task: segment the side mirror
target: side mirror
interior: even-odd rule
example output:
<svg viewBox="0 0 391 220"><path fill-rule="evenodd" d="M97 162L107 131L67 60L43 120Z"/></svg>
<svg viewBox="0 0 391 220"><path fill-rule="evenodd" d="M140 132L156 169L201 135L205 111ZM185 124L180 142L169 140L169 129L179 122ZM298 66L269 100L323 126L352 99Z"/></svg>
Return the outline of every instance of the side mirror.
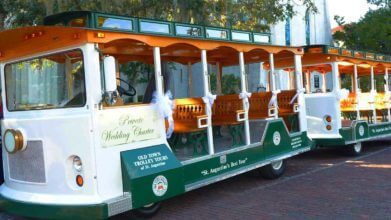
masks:
<svg viewBox="0 0 391 220"><path fill-rule="evenodd" d="M106 56L103 61L104 67L105 93L104 95L106 103L111 105L115 104L117 100L117 96L116 73L116 69L115 58L112 56Z"/></svg>

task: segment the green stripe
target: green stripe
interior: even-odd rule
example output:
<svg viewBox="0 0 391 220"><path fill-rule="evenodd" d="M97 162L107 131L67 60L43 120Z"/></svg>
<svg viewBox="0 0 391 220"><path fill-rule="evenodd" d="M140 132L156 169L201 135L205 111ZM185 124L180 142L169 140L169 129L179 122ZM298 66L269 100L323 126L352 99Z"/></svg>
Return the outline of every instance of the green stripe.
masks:
<svg viewBox="0 0 391 220"><path fill-rule="evenodd" d="M35 218L46 219L104 219L108 218L108 207L105 203L90 205L52 205L44 204L30 203L19 201L13 200L0 195L0 206L3 211L20 216Z"/></svg>

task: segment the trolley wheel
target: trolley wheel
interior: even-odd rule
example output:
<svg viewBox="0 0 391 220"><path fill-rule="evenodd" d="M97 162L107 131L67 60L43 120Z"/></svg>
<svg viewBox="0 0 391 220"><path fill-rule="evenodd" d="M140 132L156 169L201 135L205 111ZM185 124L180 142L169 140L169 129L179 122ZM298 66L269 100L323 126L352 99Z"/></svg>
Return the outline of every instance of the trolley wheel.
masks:
<svg viewBox="0 0 391 220"><path fill-rule="evenodd" d="M348 145L345 150L345 154L348 156L357 156L361 154L362 150L362 144L360 141L359 143Z"/></svg>
<svg viewBox="0 0 391 220"><path fill-rule="evenodd" d="M267 179L276 179L283 175L286 169L286 160L279 160L271 163L270 164L265 166L258 169L259 174L263 177Z"/></svg>
<svg viewBox="0 0 391 220"><path fill-rule="evenodd" d="M133 210L132 212L136 215L143 218L150 218L154 216L161 208L161 202L155 202L157 203L152 203L143 207Z"/></svg>

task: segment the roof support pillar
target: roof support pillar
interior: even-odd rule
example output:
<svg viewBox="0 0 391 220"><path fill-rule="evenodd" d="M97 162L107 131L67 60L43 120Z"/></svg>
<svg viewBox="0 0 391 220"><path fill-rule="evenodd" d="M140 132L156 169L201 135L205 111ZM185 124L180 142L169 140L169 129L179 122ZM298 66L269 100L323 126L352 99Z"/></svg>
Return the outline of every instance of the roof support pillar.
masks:
<svg viewBox="0 0 391 220"><path fill-rule="evenodd" d="M240 97L243 101L243 105L245 113L244 127L245 131L245 139L246 145L249 145L250 143L250 133L248 116L249 108L249 98L251 95L247 90L247 75L245 72L244 53L239 51L240 76L241 80L241 92Z"/></svg>
<svg viewBox="0 0 391 220"><path fill-rule="evenodd" d="M210 91L209 78L207 58L207 51L202 49L201 54L201 59L203 74L203 79L204 95L203 99L205 103L206 112L208 117L207 135L208 141L208 149L209 155L215 154L214 153L213 133L212 124L212 106L215 98L216 97L212 95Z"/></svg>
<svg viewBox="0 0 391 220"><path fill-rule="evenodd" d="M339 77L340 77L339 71L338 62L332 62L331 64L332 68L333 84L333 93L335 94L336 98L335 107L334 105L336 116L339 118L336 118L336 121L337 129L340 129L342 126L341 117L340 119L341 115L340 101L339 96L341 88L340 81Z"/></svg>
<svg viewBox="0 0 391 220"><path fill-rule="evenodd" d="M272 117L273 115L276 120L278 117L278 105L277 98L279 91L277 90L276 83L276 75L274 65L274 54L270 53L269 56L270 75L271 87L272 97L269 103L269 108L272 108Z"/></svg>
<svg viewBox="0 0 391 220"><path fill-rule="evenodd" d="M376 95L377 93L375 83L374 71L374 67L372 66L370 67L370 71L371 89L371 102L373 114L373 122L376 123L377 123L376 105L375 100L376 102Z"/></svg>
<svg viewBox="0 0 391 220"><path fill-rule="evenodd" d="M155 79L156 91L157 95L162 95L164 94L163 87L163 77L161 71L161 65L160 48L158 47L154 47L153 50L154 61Z"/></svg>
<svg viewBox="0 0 391 220"><path fill-rule="evenodd" d="M294 55L295 73L296 86L297 94L297 99L299 111L298 110L299 118L299 123L300 131L302 132L307 130L306 108L304 93L303 83L302 76L302 70L301 55Z"/></svg>
<svg viewBox="0 0 391 220"><path fill-rule="evenodd" d="M391 122L390 102L390 96L389 85L389 81L388 68L385 68L385 94L387 111L388 121Z"/></svg>
<svg viewBox="0 0 391 220"><path fill-rule="evenodd" d="M327 92L327 87L326 76L327 76L325 71L324 71L321 73L322 77L322 92L325 93Z"/></svg>
<svg viewBox="0 0 391 220"><path fill-rule="evenodd" d="M356 100L355 106L356 110L356 119L359 120L360 120L360 107L359 102L360 104L359 96L360 90L359 92L358 85L358 73L357 64L354 64L354 68L353 81L353 87L354 85L353 91L355 92Z"/></svg>

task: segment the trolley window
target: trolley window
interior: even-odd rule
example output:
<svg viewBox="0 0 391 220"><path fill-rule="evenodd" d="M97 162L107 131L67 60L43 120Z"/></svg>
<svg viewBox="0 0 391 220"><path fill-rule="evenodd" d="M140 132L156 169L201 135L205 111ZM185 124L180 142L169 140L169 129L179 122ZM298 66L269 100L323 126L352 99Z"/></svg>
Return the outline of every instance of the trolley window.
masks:
<svg viewBox="0 0 391 220"><path fill-rule="evenodd" d="M85 77L83 65L83 56L81 50L74 50L37 58L5 65L5 79L7 107L9 111L18 111L44 109L64 108L73 107L79 107L84 106L86 101L85 82Z"/></svg>

